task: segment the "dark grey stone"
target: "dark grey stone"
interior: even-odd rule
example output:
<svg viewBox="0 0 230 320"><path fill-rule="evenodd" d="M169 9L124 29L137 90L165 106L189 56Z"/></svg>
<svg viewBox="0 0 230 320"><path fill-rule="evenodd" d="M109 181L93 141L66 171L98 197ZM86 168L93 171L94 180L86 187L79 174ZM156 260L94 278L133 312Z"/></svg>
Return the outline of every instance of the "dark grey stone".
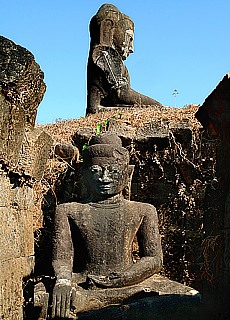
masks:
<svg viewBox="0 0 230 320"><path fill-rule="evenodd" d="M139 106L149 105L157 106L162 105L155 100L139 93L130 88L130 79L128 71L123 61L133 52L134 23L128 16L120 12L118 8L110 4L104 4L99 9L96 15L91 19L90 26L90 34L91 38L87 72L87 107L86 114L95 113L103 109Z"/></svg>

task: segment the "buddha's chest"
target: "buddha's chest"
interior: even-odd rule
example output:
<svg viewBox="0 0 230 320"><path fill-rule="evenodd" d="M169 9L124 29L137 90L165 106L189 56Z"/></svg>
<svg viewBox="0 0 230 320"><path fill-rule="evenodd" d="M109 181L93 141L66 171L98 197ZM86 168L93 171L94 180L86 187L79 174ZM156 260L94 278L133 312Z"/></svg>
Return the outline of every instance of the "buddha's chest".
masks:
<svg viewBox="0 0 230 320"><path fill-rule="evenodd" d="M93 207L75 221L81 234L87 248L102 251L119 251L118 248L122 249L127 248L127 250L131 247L133 239L136 233L140 226L142 219L137 213L126 210L126 208L113 208Z"/></svg>

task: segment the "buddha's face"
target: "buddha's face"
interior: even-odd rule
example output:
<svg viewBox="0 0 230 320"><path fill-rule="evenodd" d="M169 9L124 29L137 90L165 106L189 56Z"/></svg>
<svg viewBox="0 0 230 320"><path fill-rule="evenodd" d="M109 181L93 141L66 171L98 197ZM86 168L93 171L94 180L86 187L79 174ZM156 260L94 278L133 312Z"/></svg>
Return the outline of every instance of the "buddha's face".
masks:
<svg viewBox="0 0 230 320"><path fill-rule="evenodd" d="M105 157L95 157L92 162L92 165L87 168L87 176L91 191L94 197L96 196L105 198L113 196L119 194L127 186L128 182L128 164L125 162L118 162L118 159L113 157L109 158Z"/></svg>
<svg viewBox="0 0 230 320"><path fill-rule="evenodd" d="M125 33L125 37L124 41L122 45L122 59L125 60L129 55L130 54L134 52L134 34L133 30L126 30Z"/></svg>

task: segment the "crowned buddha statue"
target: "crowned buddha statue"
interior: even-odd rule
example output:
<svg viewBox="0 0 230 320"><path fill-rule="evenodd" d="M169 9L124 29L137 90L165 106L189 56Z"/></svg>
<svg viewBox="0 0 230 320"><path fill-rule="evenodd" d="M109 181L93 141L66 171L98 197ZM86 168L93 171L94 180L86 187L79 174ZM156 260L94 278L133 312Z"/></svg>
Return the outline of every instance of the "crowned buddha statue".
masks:
<svg viewBox="0 0 230 320"><path fill-rule="evenodd" d="M131 169L129 163L129 152L122 146L121 139L113 133L103 133L92 138L88 147L84 152L82 174L84 183L88 191L87 198L82 203L72 202L58 205L56 210L53 255L52 262L56 278L56 282L52 294L52 318L76 318L79 313L95 310L141 297L158 295L163 292L177 294L192 294L192 289L156 274L161 270L163 260L156 208L150 204L126 200L123 196L123 190L128 185ZM139 248L139 256L138 260L133 254L133 246L135 238Z"/></svg>

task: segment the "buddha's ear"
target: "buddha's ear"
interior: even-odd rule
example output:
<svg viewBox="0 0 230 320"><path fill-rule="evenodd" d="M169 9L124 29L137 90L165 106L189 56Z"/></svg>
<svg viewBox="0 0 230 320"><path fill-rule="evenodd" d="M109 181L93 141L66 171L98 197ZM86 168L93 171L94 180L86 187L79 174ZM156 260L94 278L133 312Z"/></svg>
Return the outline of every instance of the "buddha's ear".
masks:
<svg viewBox="0 0 230 320"><path fill-rule="evenodd" d="M114 22L110 19L105 19L101 22L100 29L100 44L103 45L112 46L113 44L114 25Z"/></svg>
<svg viewBox="0 0 230 320"><path fill-rule="evenodd" d="M129 165L128 168L128 181L127 185L124 189L123 191L123 195L125 199L130 200L131 194L131 186L132 178L135 166L136 165Z"/></svg>
<svg viewBox="0 0 230 320"><path fill-rule="evenodd" d="M135 167L135 165L129 165L129 166L128 170L130 183L131 183L132 178Z"/></svg>

